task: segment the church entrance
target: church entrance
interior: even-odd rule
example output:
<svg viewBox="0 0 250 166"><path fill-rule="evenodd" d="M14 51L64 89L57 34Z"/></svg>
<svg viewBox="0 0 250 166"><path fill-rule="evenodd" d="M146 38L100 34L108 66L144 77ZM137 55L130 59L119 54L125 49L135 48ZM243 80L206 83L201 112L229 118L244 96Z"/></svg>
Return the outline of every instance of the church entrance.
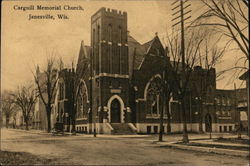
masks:
<svg viewBox="0 0 250 166"><path fill-rule="evenodd" d="M208 132L212 132L212 118L210 114L206 114L205 119L205 131Z"/></svg>
<svg viewBox="0 0 250 166"><path fill-rule="evenodd" d="M120 123L121 121L121 106L120 102L116 99L114 99L111 104L111 123Z"/></svg>

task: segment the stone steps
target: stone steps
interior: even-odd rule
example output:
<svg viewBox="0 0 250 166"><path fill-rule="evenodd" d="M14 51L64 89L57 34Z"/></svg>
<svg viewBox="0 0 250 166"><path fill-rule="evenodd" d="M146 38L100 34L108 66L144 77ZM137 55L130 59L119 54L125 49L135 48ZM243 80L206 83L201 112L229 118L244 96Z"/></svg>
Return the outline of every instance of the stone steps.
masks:
<svg viewBox="0 0 250 166"><path fill-rule="evenodd" d="M128 124L124 123L111 123L111 127L112 126L114 130L113 129L112 134L123 135L128 135L135 134L129 126Z"/></svg>

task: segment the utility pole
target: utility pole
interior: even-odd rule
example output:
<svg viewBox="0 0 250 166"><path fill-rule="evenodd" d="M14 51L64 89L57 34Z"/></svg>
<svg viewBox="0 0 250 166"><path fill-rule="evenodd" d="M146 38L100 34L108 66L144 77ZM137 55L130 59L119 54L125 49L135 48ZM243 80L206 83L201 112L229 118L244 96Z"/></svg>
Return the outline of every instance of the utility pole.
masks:
<svg viewBox="0 0 250 166"><path fill-rule="evenodd" d="M163 80L162 78L162 87L161 92L160 92L163 99L163 103L162 101L163 106L160 111L160 125L159 138L159 142L162 142L163 140L164 128L163 123L164 119L164 115L166 104L166 93L165 95L166 91L165 77L166 73L165 74L166 70L166 61L167 60L163 59L164 63L164 68L162 76Z"/></svg>
<svg viewBox="0 0 250 166"><path fill-rule="evenodd" d="M190 10L189 10L185 12L184 10L189 9L187 8L191 6L191 4L187 4L188 0L177 0L171 4L173 6L177 4L178 1L180 3L176 6L172 8L173 14L171 15L175 17L171 20L173 21L178 20L180 17L180 21L179 21L172 26L173 27L179 24L180 22L181 26L181 50L182 70L182 74L185 74L185 43L184 26L184 22L188 19L192 17L190 16L189 16L185 18L186 15L192 11ZM185 107L184 103L183 103L185 99L183 97L185 97L184 95L182 98L181 100L182 104L183 111L182 109L183 128L183 140L184 142L188 142L187 128L186 121L186 116ZM185 90L182 82L181 87L181 93L185 92ZM181 80L179 80L183 82L185 81ZM177 8L177 12L176 10ZM178 14L180 15L177 15ZM183 80L183 77L182 78Z"/></svg>

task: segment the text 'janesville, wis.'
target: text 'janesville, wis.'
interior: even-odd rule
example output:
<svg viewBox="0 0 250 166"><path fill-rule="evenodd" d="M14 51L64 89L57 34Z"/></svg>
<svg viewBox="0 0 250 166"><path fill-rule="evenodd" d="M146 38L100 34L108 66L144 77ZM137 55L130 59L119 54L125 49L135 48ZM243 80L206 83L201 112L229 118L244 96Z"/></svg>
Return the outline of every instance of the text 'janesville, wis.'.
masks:
<svg viewBox="0 0 250 166"><path fill-rule="evenodd" d="M51 6L35 5L24 6L14 5L13 8L14 10L19 11L30 11L34 10L47 11L63 11L61 10L70 11L74 10L73 11L77 10L80 11L84 11L83 7L79 5L78 6L62 5ZM64 14L57 14L55 18L55 16L51 14L47 14L37 15L29 14L28 16L28 20L39 19L48 19L55 20L56 18L61 19L69 19L68 15Z"/></svg>

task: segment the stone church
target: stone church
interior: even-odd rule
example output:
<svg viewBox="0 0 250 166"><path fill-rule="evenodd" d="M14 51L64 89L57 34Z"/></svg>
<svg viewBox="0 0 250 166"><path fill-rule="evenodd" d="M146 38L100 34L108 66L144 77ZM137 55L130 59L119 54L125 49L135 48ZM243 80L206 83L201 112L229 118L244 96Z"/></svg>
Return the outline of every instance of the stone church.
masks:
<svg viewBox="0 0 250 166"><path fill-rule="evenodd" d="M164 48L159 38L156 33L154 38L148 42L141 44L137 41L128 33L127 24L127 13L115 10L100 8L91 18L91 46L85 45L83 41L81 43L76 71L73 72L77 77L78 84L76 92L76 119L75 124L77 132L88 133L93 133L94 129L97 133L159 133L160 111L163 107L163 98L160 91L161 87L161 83L164 78L163 73L165 67L171 68L171 62L169 57L167 48ZM188 131L199 132L199 123L201 118L204 131L218 131L225 126L233 132L237 115L232 104L223 105L216 102L216 74L215 69L212 69L209 87L210 98L203 104L205 108L200 116L199 106L195 92L195 87L191 88L186 101L187 123ZM169 112L169 117L164 111L164 131L166 131L167 125L167 121L171 120L171 132L182 132L182 126L181 110L179 102L173 94L168 104ZM191 81L196 82L204 69L198 66L194 68L194 76ZM217 110L225 107L226 115ZM235 99L231 96L230 100ZM64 112L68 112L66 108ZM70 120L67 120L68 125Z"/></svg>

